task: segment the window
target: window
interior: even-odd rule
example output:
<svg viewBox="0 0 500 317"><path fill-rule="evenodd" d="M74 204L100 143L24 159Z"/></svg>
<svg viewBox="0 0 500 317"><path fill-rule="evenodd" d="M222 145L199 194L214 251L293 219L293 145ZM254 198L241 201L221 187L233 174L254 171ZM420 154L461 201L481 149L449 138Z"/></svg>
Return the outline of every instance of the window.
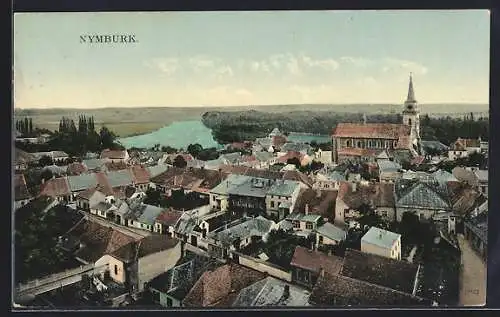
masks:
<svg viewBox="0 0 500 317"><path fill-rule="evenodd" d="M153 302L158 303L160 302L160 293L156 291L152 291L152 296Z"/></svg>
<svg viewBox="0 0 500 317"><path fill-rule="evenodd" d="M167 297L167 307L172 307L173 303L171 298L169 297Z"/></svg>
<svg viewBox="0 0 500 317"><path fill-rule="evenodd" d="M118 275L118 267L115 263L114 268L114 274L117 275Z"/></svg>
<svg viewBox="0 0 500 317"><path fill-rule="evenodd" d="M322 244L323 242L323 236L319 236L319 244Z"/></svg>
<svg viewBox="0 0 500 317"><path fill-rule="evenodd" d="M346 147L351 147L351 141L347 140L346 143Z"/></svg>
<svg viewBox="0 0 500 317"><path fill-rule="evenodd" d="M293 222L293 228L300 228L300 222L296 220L294 221Z"/></svg>
<svg viewBox="0 0 500 317"><path fill-rule="evenodd" d="M313 223L311 222L306 222L306 229L311 230L313 229Z"/></svg>
<svg viewBox="0 0 500 317"><path fill-rule="evenodd" d="M408 124L411 125L412 125L412 120L410 119L408 119ZM411 106L407 107L411 110Z"/></svg>
<svg viewBox="0 0 500 317"><path fill-rule="evenodd" d="M272 202L271 200L270 204L271 208L274 208L275 205L273 200Z"/></svg>

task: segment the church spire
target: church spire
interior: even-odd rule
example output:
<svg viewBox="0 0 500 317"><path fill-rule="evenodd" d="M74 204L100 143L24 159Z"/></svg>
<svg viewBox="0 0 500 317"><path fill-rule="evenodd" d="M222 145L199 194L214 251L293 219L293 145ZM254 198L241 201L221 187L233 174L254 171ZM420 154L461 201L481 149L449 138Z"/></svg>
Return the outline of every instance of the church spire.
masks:
<svg viewBox="0 0 500 317"><path fill-rule="evenodd" d="M406 101L409 102L416 102L415 97L412 78L412 73L410 73L409 81L409 85L407 99Z"/></svg>

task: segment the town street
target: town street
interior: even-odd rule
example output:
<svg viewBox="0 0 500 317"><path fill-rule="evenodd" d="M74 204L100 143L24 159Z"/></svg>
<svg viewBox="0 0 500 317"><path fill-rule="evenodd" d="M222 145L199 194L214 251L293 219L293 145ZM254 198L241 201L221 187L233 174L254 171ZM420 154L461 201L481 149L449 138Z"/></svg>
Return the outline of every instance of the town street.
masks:
<svg viewBox="0 0 500 317"><path fill-rule="evenodd" d="M486 304L486 265L478 255L473 250L465 239L463 235L458 235L458 240L462 253L461 257L462 269L460 277L461 281L460 286L460 306L480 306Z"/></svg>

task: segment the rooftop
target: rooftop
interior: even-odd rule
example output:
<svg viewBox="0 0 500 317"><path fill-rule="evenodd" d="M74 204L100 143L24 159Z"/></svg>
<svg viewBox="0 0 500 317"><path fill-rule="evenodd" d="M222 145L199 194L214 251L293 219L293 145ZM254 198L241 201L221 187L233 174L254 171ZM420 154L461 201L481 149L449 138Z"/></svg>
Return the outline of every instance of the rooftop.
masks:
<svg viewBox="0 0 500 317"><path fill-rule="evenodd" d="M320 276L312 291L309 302L316 306L372 306L384 306L401 307L424 306L430 307L432 303L428 300L388 288L344 276L325 273L323 277Z"/></svg>
<svg viewBox="0 0 500 317"><path fill-rule="evenodd" d="M401 165L398 164L398 163L388 160L378 160L377 163L380 172L397 172L401 170Z"/></svg>
<svg viewBox="0 0 500 317"><path fill-rule="evenodd" d="M212 270L206 271L197 281L184 299L183 306L188 307L231 307L239 292L243 289L266 277L266 274L253 270L237 264L227 264Z"/></svg>
<svg viewBox="0 0 500 317"><path fill-rule="evenodd" d="M319 234L328 238L332 240L337 241L345 240L346 238L347 232L342 229L330 223L326 223L321 226L319 226L316 230Z"/></svg>
<svg viewBox="0 0 500 317"><path fill-rule="evenodd" d="M410 127L402 124L376 123L339 123L333 131L333 136L338 137L346 137L369 138L373 139L377 138L398 140L400 136L405 136L410 134Z"/></svg>
<svg viewBox="0 0 500 317"><path fill-rule="evenodd" d="M225 227L215 231L208 235L216 239L225 245L229 245L233 243L236 239L245 239L249 237L256 236L263 236L270 231L274 225L274 222L263 217L259 216L260 217L253 218L237 224L226 229Z"/></svg>
<svg viewBox="0 0 500 317"><path fill-rule="evenodd" d="M131 262L149 255L164 251L165 250L173 248L179 243L179 241L170 237L167 235L162 235L154 234L143 238L140 240L132 242L122 246L111 254L113 256L117 258L126 262Z"/></svg>
<svg viewBox="0 0 500 317"><path fill-rule="evenodd" d="M327 255L321 252L317 251L313 251L308 249L301 246L297 246L296 248L290 264L292 266L298 267L312 272L319 273L322 268L326 273L337 274L341 271L343 259L334 255Z"/></svg>
<svg viewBox="0 0 500 317"><path fill-rule="evenodd" d="M361 242L363 243L367 243L381 247L391 249L394 244L397 240L401 238L401 235L396 233L375 227L371 227L366 234L362 237Z"/></svg>
<svg viewBox="0 0 500 317"><path fill-rule="evenodd" d="M237 297L233 303L233 307L271 306L293 306L297 307L302 306L309 306L308 300L310 295L310 291L292 284L287 283L270 276L267 277L241 290ZM284 291L287 286L288 288L288 292Z"/></svg>
<svg viewBox="0 0 500 317"><path fill-rule="evenodd" d="M341 273L342 275L389 288L407 293L412 294L418 268L418 265L398 260L391 259L377 255L370 254L354 250L348 249L345 254Z"/></svg>

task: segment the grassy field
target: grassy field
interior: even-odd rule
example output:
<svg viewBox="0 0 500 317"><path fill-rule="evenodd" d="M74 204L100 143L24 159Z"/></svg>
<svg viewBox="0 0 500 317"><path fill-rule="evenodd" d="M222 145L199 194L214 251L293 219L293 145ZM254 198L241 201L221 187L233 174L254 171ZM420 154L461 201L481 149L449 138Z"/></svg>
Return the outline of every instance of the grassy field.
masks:
<svg viewBox="0 0 500 317"><path fill-rule="evenodd" d="M396 113L402 110L402 105L385 105L351 104L349 105L294 105L227 107L191 107L179 108L167 107L145 108L140 107L132 108L62 109L15 109L14 118L19 119L28 116L32 118L35 126L52 130L57 130L60 118L64 116L71 118L77 121L80 114L94 117L97 129L104 125L122 137L152 132L175 121L190 120L197 120L201 118L202 114L208 111L231 111L254 110L277 113L308 110L317 111L361 112L370 114L377 113ZM425 104L420 106L421 112L436 115L463 116L464 113L472 112L476 114L483 113L488 113L488 105L458 104L449 105L443 104Z"/></svg>

